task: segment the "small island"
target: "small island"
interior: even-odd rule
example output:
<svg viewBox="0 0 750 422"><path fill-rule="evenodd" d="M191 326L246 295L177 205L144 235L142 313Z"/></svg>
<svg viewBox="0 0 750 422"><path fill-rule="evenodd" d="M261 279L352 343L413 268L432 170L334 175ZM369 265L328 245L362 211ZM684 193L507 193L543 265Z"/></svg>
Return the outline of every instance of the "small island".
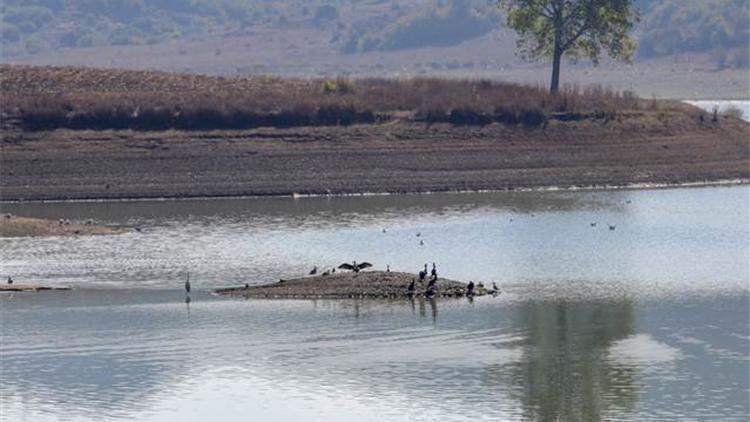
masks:
<svg viewBox="0 0 750 422"><path fill-rule="evenodd" d="M110 226L98 225L91 220L86 221L82 224L72 222L66 219L53 220L47 219L16 216L12 214L7 213L0 216L0 238L19 237L60 236L91 235L114 234L125 232L123 228Z"/></svg>
<svg viewBox="0 0 750 422"><path fill-rule="evenodd" d="M49 291L53 290L68 291L72 288L65 286L50 286L34 284L17 284L0 284L0 292L28 292Z"/></svg>
<svg viewBox="0 0 750 422"><path fill-rule="evenodd" d="M343 272L326 275L319 275L279 281L271 284L253 285L218 289L213 292L219 295L235 296L250 298L298 298L302 299L315 298L387 298L424 297L429 280L420 283L418 275L404 272L367 271L358 273L350 272ZM437 278L437 297L466 297L467 283L441 278ZM492 293L483 287L477 286L474 290L473 296L480 296ZM417 280L416 287L412 295L407 291L407 287L412 280Z"/></svg>

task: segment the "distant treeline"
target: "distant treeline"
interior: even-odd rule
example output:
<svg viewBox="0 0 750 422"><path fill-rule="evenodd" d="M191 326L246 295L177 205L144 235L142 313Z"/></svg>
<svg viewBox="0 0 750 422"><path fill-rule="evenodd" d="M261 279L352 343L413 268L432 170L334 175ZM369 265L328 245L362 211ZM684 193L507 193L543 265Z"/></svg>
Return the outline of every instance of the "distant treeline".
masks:
<svg viewBox="0 0 750 422"><path fill-rule="evenodd" d="M641 33L639 37L639 55L643 57L653 57L686 52L714 52L719 67L733 67L744 68L750 65L748 55L750 47L750 2L746 0L639 0L637 3L641 9L642 22L640 27Z"/></svg>
<svg viewBox="0 0 750 422"><path fill-rule="evenodd" d="M255 25L314 17L319 7L327 5L327 1L315 0L253 1L249 0L0 0L0 33L4 55L29 54L60 47L88 47L100 45L133 45L158 43L169 39L213 32L223 32L251 27Z"/></svg>
<svg viewBox="0 0 750 422"><path fill-rule="evenodd" d="M60 128L161 130L169 128L191 130L254 128L264 126L285 127L298 126L368 124L394 119L406 119L431 123L476 124L502 123L507 125L540 126L552 118L562 120L605 119L618 113L653 107L653 102L641 100L629 92L619 92L599 87L569 87L554 96L544 88L486 81L455 80L432 78L398 79L362 79L308 80L261 77L228 78L169 74L159 72L98 70L94 69L1 66L0 90L5 94L0 111L28 131Z"/></svg>
<svg viewBox="0 0 750 422"><path fill-rule="evenodd" d="M247 31L259 26L277 25L279 32L288 26L313 25L329 32L332 45L347 53L375 50L385 51L457 44L481 36L502 25L504 21L493 1L481 0L444 0L433 2L423 2L416 0L354 1L345 8L340 0L10 0L0 0L0 44L4 56L35 53L62 47L88 47L102 45L134 45L159 43L166 40L209 33L219 34ZM749 0L636 0L635 5L640 9L641 23L635 30L639 43L639 57L655 57L686 52L713 52L720 67L747 67L750 35L748 31Z"/></svg>

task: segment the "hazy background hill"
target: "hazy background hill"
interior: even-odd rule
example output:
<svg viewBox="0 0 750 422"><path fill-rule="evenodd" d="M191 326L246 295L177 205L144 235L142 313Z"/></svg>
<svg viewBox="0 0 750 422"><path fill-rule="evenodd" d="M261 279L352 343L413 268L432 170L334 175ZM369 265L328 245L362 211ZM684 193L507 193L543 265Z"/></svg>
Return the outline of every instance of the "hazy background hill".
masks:
<svg viewBox="0 0 750 422"><path fill-rule="evenodd" d="M546 84L547 64L525 63L516 56L514 32L503 28L503 16L487 0L275 0L0 0L0 18L2 22L2 61L16 63L141 68L216 74L246 74L257 73L308 76L347 74L355 76L408 76L428 74L465 77L484 77ZM748 97L747 74L749 63L748 0L637 0L643 20L633 33L640 45L634 65L607 64L596 69L584 62L564 68L563 81L573 83L599 82L619 88L633 89L644 95L691 97L718 96L740 98Z"/></svg>

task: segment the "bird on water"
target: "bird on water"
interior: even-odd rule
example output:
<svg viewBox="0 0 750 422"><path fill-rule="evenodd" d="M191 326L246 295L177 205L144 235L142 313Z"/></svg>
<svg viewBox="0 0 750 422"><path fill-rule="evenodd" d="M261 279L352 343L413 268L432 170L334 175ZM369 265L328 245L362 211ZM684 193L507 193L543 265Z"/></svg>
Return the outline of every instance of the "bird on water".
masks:
<svg viewBox="0 0 750 422"><path fill-rule="evenodd" d="M191 289L191 285L189 279L189 271L187 274L187 278L184 286L186 291L186 293L190 293Z"/></svg>
<svg viewBox="0 0 750 422"><path fill-rule="evenodd" d="M7 280L7 284L13 284L13 280L11 276L8 276Z"/></svg>

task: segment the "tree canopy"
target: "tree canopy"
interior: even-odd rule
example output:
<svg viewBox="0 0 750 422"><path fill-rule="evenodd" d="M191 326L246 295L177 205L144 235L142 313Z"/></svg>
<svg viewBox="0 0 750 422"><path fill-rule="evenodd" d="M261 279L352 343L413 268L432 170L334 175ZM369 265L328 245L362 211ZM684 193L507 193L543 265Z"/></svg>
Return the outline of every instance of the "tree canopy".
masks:
<svg viewBox="0 0 750 422"><path fill-rule="evenodd" d="M563 56L574 59L587 58L598 64L602 51L614 59L630 60L635 49L635 44L628 34L638 20L638 15L632 0L500 0L499 5L507 10L507 24L519 34L518 46L525 57L533 59L552 58L553 64L551 91L557 91L559 87L560 61Z"/></svg>

